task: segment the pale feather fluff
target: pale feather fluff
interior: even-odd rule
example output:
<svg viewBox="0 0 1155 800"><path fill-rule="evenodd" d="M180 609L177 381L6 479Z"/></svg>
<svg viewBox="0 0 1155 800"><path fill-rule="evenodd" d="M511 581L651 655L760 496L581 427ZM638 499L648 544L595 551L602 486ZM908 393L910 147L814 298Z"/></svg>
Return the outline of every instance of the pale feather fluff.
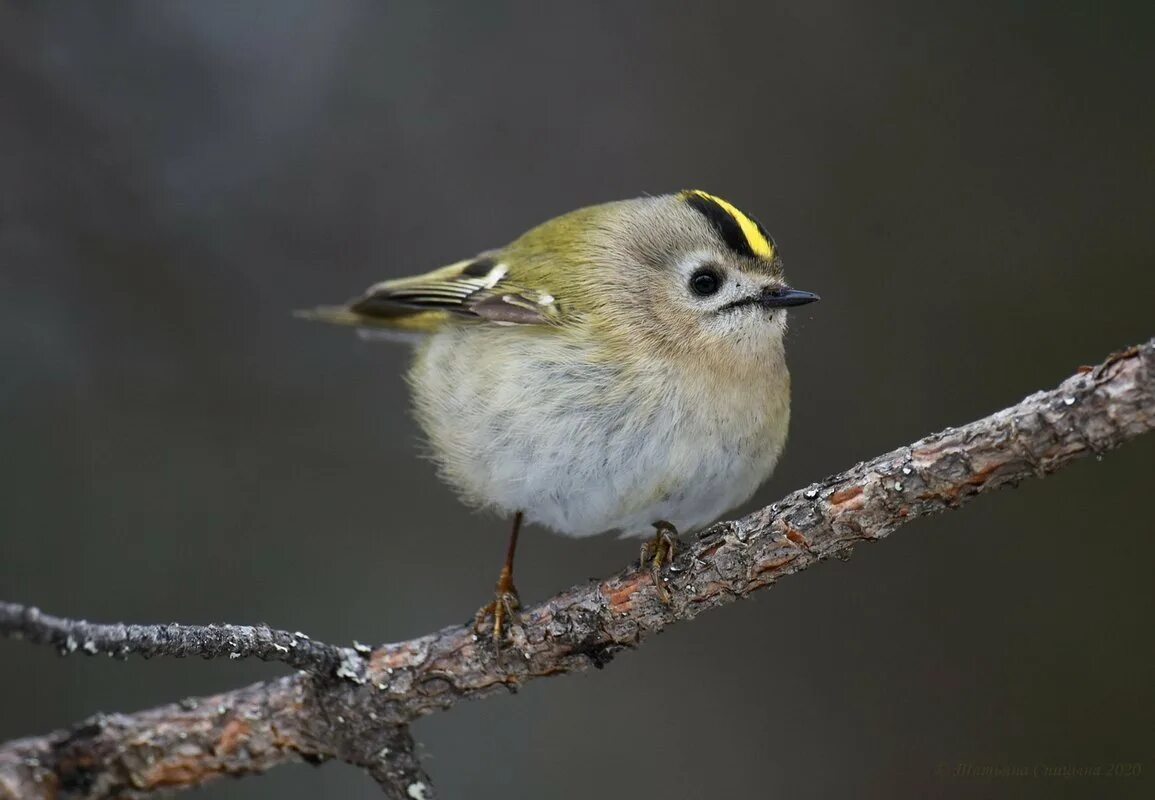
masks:
<svg viewBox="0 0 1155 800"><path fill-rule="evenodd" d="M789 417L788 378L780 347L762 358L760 366L730 380L711 371L688 374L683 364L642 357L626 363L607 363L595 344L525 328L504 330L461 325L434 334L420 347L410 377L417 418L425 431L442 475L470 504L509 513L523 509L528 519L570 536L588 536L616 529L627 535L650 535L653 522L664 519L684 531L699 528L749 498L772 470L785 443Z"/></svg>

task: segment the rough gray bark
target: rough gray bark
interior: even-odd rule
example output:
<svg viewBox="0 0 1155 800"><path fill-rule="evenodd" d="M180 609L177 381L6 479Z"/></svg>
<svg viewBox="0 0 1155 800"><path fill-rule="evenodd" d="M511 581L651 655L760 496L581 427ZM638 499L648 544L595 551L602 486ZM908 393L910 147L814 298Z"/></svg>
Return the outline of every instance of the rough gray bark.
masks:
<svg viewBox="0 0 1155 800"><path fill-rule="evenodd" d="M321 673L335 672L344 664L357 663L356 649L338 647L314 641L305 634L274 630L266 626L224 625L195 626L177 624L141 625L116 623L102 624L60 618L45 613L34 607L0 601L0 634L13 638L21 638L33 643L53 645L62 656L78 652L124 659L133 654L148 658L160 656L240 659L254 657L269 661L281 661L293 667Z"/></svg>
<svg viewBox="0 0 1155 800"><path fill-rule="evenodd" d="M129 715L100 716L68 730L0 745L0 798L139 797L159 789L193 786L217 776L254 774L289 760L323 761L334 757L367 769L392 798L433 798L432 788L414 756L408 723L467 699L513 689L528 680L606 665L613 655L673 623L735 600L824 559L843 555L860 542L881 539L908 521L962 505L980 493L1054 471L1079 458L1103 452L1155 428L1155 342L1112 355L1096 368L1083 368L1053 390L1034 394L1013 406L958 429L951 428L822 480L741 519L716 525L686 545L662 577L667 592L660 591L648 570L632 567L597 583L573 588L527 610L502 650L462 625L405 642L353 649L311 644L313 656L282 657L292 634L242 627L90 626L35 614L19 605L0 605L0 632L64 646L63 651L214 656L237 653L287 661L306 671L225 693ZM227 644L243 630L251 633L243 646Z"/></svg>

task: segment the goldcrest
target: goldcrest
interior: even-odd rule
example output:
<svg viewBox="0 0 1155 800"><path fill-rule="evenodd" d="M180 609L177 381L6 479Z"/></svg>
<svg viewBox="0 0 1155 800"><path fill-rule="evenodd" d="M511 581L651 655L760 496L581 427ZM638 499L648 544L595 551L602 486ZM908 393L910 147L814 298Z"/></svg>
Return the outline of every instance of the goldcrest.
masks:
<svg viewBox="0 0 1155 800"><path fill-rule="evenodd" d="M570 212L535 227L506 246L419 276L380 282L349 303L301 312L306 318L351 326L416 343L409 379L416 414L443 478L470 504L514 516L513 536L494 603L479 612L478 623L491 615L496 639L518 603L512 581L513 550L522 518L575 538L614 530L629 536L658 532L651 547L654 573L671 554L670 532L699 529L750 497L772 471L785 444L790 414L790 379L783 348L788 308L816 301L818 296L786 285L776 244L756 220L717 196L695 190L601 204Z"/></svg>

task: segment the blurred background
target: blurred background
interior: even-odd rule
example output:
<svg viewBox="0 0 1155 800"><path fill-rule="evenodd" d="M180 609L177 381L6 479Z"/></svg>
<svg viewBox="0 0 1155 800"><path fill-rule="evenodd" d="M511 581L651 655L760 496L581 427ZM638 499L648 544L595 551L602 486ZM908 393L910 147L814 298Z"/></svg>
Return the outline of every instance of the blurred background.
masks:
<svg viewBox="0 0 1155 800"><path fill-rule="evenodd" d="M695 186L716 192L758 216L779 242L792 282L824 298L794 314L788 349L796 389L792 437L779 471L749 507L928 433L979 418L1155 332L1155 46L1155 13L1149 3L915 2L506 3L256 2L5 3L0 16L0 597L98 621L264 622L336 642L398 640L467 619L489 595L503 552L508 521L465 510L422 459L403 380L408 351L291 319L291 309L345 299L376 280L430 268L506 242L534 223L583 204ZM414 727L444 797L1152 797L1155 766L1153 600L1155 436L900 532L886 542L783 582L774 591L672 630L599 672L533 684L517 695L463 706ZM0 640L0 739L46 732L98 711L130 711L283 673L276 664L60 659L48 649ZM610 537L572 541L534 530L522 540L517 584L528 602L624 566L637 547ZM379 797L363 773L332 763L206 787L203 798ZM1079 767L1141 761L1142 778L958 778L955 765Z"/></svg>

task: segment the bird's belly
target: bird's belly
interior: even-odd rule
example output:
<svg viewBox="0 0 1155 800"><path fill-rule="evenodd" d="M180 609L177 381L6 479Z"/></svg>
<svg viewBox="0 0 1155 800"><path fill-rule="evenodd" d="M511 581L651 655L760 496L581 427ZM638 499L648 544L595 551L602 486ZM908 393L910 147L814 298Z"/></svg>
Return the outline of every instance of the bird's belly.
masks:
<svg viewBox="0 0 1155 800"><path fill-rule="evenodd" d="M497 359L494 340L473 330L439 332L419 354L411 375L417 413L445 479L471 503L509 513L522 510L530 520L575 537L615 530L645 536L654 520L667 520L683 531L701 527L748 498L771 471L784 443L789 404L775 391L748 391L720 397L715 385L687 383L658 368L624 373L623 367L588 359L580 347L539 335L523 337L514 350ZM700 396L711 385L709 399Z"/></svg>

